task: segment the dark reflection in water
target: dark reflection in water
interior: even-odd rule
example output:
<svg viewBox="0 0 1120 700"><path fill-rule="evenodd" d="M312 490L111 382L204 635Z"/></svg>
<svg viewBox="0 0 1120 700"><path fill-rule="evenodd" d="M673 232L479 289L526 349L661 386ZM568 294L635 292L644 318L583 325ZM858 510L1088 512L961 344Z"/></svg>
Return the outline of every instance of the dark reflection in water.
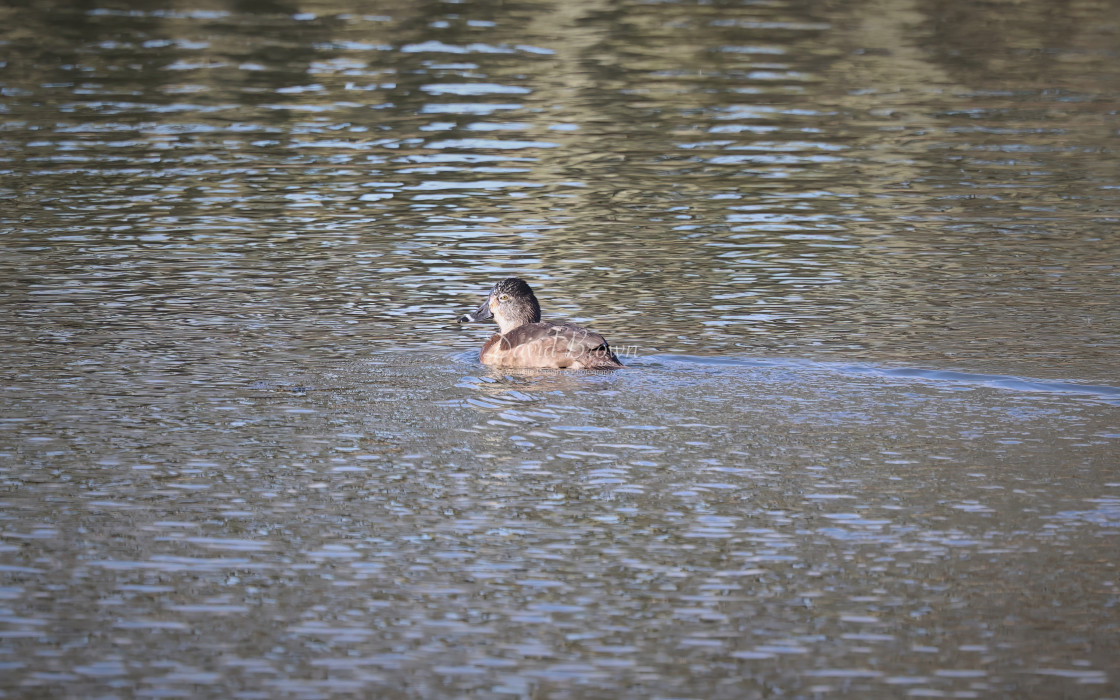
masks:
<svg viewBox="0 0 1120 700"><path fill-rule="evenodd" d="M0 7L0 340L5 400L0 432L0 694L92 696L322 697L331 695L585 697L941 696L1104 697L1118 694L1116 534L1120 525L1116 358L1120 349L1120 180L1117 176L1120 15L1109 3L771 2L138 3L105 1ZM628 352L628 369L614 374L488 371L474 360L488 329L453 324L497 278L514 272L531 280L549 315L591 324Z"/></svg>
<svg viewBox="0 0 1120 700"><path fill-rule="evenodd" d="M547 286L559 312L588 314L647 350L701 353L796 351L1073 379L1109 380L1116 344L1117 185L1110 150L1116 131L1115 23L1102 25L1096 4L1073 5L1056 24L1044 3L1007 12L884 1L830 10L814 4L515 5L502 12L468 3L400 7L51 8L10 10L4 136L9 264L27 279L10 292L19 299L92 305L111 318L125 302L134 320L213 323L215 315L168 313L167 304L220 307L229 320L305 329L309 310L327 333L346 335L353 320L372 343L451 343L442 320L500 273L519 272ZM997 41L980 43L969 28L997 22Z"/></svg>

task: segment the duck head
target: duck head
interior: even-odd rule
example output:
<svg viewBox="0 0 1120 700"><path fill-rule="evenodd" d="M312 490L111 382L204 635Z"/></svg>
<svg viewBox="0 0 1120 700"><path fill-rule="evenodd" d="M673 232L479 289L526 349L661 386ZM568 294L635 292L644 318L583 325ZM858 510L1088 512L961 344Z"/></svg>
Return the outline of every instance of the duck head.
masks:
<svg viewBox="0 0 1120 700"><path fill-rule="evenodd" d="M495 284L482 304L473 312L463 315L458 319L458 323L481 321L492 317L498 325L501 333L505 334L518 327L530 323L540 322L540 306L530 287L524 280L510 277Z"/></svg>

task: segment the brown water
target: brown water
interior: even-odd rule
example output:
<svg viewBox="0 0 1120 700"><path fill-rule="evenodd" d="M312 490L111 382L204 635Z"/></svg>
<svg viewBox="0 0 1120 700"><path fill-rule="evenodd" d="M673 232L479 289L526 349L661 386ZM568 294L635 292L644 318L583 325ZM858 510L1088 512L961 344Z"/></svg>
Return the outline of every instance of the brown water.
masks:
<svg viewBox="0 0 1120 700"><path fill-rule="evenodd" d="M1120 6L1107 2L708 2L151 3L101 1L0 7L0 247L0 697L510 697L543 698L959 697L1120 698L1120 166ZM487 370L476 359L490 328L453 323L505 274L528 278L549 316L584 322L608 337L630 367L615 373Z"/></svg>

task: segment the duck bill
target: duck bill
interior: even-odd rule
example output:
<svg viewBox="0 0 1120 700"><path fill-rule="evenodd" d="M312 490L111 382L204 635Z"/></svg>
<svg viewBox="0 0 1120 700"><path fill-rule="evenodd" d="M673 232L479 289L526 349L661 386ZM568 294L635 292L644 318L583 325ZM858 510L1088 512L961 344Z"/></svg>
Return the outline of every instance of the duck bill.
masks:
<svg viewBox="0 0 1120 700"><path fill-rule="evenodd" d="M490 296L481 304L477 310L463 315L457 319L459 323L483 321L484 320L492 318L493 315L489 306Z"/></svg>

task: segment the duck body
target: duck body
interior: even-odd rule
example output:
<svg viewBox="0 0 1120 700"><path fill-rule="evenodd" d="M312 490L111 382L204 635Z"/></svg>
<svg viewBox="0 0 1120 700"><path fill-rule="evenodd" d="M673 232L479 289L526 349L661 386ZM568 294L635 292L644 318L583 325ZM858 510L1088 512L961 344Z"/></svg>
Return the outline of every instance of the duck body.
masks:
<svg viewBox="0 0 1120 700"><path fill-rule="evenodd" d="M485 343L480 353L480 360L483 364L508 367L564 368L577 369L617 369L623 366L611 350L604 337L574 324L538 322L522 325L505 334L496 333Z"/></svg>
<svg viewBox="0 0 1120 700"><path fill-rule="evenodd" d="M623 367L603 336L575 324L541 322L539 305L528 284L518 278L508 278L494 285L484 302L476 311L460 317L459 322L477 321L493 317L500 329L484 344L480 353L480 361L487 365L516 368L618 369Z"/></svg>

